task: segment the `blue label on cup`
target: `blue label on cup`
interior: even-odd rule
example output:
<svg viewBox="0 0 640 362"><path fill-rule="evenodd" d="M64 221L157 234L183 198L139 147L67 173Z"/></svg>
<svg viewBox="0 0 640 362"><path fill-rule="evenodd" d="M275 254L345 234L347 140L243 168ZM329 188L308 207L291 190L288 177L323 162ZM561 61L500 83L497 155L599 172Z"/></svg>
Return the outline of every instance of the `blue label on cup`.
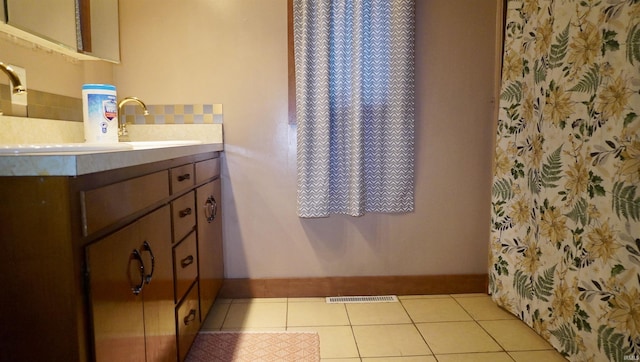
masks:
<svg viewBox="0 0 640 362"><path fill-rule="evenodd" d="M97 121L103 119L107 121L111 121L117 117L117 108L116 97L111 95L99 94L87 94L88 106L88 113L89 119L93 121Z"/></svg>
<svg viewBox="0 0 640 362"><path fill-rule="evenodd" d="M114 99L108 99L104 101L103 102L104 118L110 121L117 117L117 105L115 101L115 97L112 98Z"/></svg>

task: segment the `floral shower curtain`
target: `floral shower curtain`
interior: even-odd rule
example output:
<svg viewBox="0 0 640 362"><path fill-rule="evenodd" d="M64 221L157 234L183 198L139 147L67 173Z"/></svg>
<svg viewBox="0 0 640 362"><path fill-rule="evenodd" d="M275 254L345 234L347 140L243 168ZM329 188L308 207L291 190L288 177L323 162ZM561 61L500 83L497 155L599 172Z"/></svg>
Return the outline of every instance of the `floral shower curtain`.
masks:
<svg viewBox="0 0 640 362"><path fill-rule="evenodd" d="M413 210L414 84L414 0L294 0L294 35L296 74L297 150L298 176L298 213L300 217L322 217L337 213L359 216L367 212L407 212Z"/></svg>
<svg viewBox="0 0 640 362"><path fill-rule="evenodd" d="M579 0L508 1L507 7L500 107L492 200L492 236L490 252L490 292L497 303L520 317L572 361L609 361L639 360L640 353L640 0Z"/></svg>

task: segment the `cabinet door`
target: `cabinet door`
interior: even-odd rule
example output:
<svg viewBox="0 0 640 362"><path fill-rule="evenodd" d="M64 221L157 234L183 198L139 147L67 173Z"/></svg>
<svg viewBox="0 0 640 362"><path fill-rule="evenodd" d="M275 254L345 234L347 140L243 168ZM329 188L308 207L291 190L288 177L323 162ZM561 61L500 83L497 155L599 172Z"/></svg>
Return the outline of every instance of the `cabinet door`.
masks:
<svg viewBox="0 0 640 362"><path fill-rule="evenodd" d="M146 351L147 361L175 361L177 356L176 328L174 312L175 308L174 297L173 263L170 212L170 206L166 206L140 220L140 239L142 243L147 242L149 246L148 250L143 244L142 249L145 266L151 265L152 271L146 273L148 277L143 292ZM152 256L154 260L150 260Z"/></svg>
<svg viewBox="0 0 640 362"><path fill-rule="evenodd" d="M95 361L175 361L177 355L175 325L173 314L173 284L170 219L169 207L165 206L111 235L87 247L87 263L89 275L89 296L93 330Z"/></svg>
<svg viewBox="0 0 640 362"><path fill-rule="evenodd" d="M206 316L213 303L222 283L223 277L222 223L221 212L221 187L219 178L196 189L197 206L199 277L201 312L202 319Z"/></svg>
<svg viewBox="0 0 640 362"><path fill-rule="evenodd" d="M93 331L95 361L145 361L144 318L143 301L141 291L144 287L144 272L142 268L143 262L138 235L138 224L133 224L87 247L87 261L89 276L89 294Z"/></svg>

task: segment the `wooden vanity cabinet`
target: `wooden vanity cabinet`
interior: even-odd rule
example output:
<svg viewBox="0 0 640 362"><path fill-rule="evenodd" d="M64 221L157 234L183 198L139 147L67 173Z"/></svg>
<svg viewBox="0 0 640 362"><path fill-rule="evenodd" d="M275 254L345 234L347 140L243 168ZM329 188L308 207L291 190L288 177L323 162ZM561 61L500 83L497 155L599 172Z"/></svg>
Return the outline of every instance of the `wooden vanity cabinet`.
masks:
<svg viewBox="0 0 640 362"><path fill-rule="evenodd" d="M171 183L171 194L177 194L182 191L190 189L194 184L194 167L192 163L176 167L175 167L170 170Z"/></svg>
<svg viewBox="0 0 640 362"><path fill-rule="evenodd" d="M219 152L208 152L147 164L80 176L50 176L0 177L0 325L0 360L103 361L176 361L184 358L218 291L222 276L222 239L218 224L201 219L211 208L201 210L211 195L215 199L219 224Z"/></svg>
<svg viewBox="0 0 640 362"><path fill-rule="evenodd" d="M178 330L178 353L179 361L184 361L187 354L196 336L201 325L200 319L201 311L199 300L198 287L196 282L192 287L176 309L176 323Z"/></svg>
<svg viewBox="0 0 640 362"><path fill-rule="evenodd" d="M0 361L88 361L89 351L87 340L87 315L83 297L82 250L79 194L73 191L75 178L63 177L0 177Z"/></svg>
<svg viewBox="0 0 640 362"><path fill-rule="evenodd" d="M176 323L178 331L178 350L179 360L183 361L204 319L210 310L221 287L223 276L222 232L221 209L220 167L219 158L213 158L195 163L195 200L192 192L180 198L182 210L186 210L195 202L194 211L196 229L197 233L191 233L174 247L174 260L176 276ZM174 211L174 230L185 229L185 227L175 226L175 222L184 223L184 219ZM181 168L179 173L172 174L186 174L189 169ZM185 233L177 233L174 237L178 240ZM184 200L186 196L188 203Z"/></svg>
<svg viewBox="0 0 640 362"><path fill-rule="evenodd" d="M89 277L89 297L93 330L95 361L175 361L176 351L176 329L173 317L173 276L169 206L164 206L116 232L87 247L87 269Z"/></svg>
<svg viewBox="0 0 640 362"><path fill-rule="evenodd" d="M171 202L172 216L173 243L176 243L183 239L184 237L195 229L196 221L195 215L196 213L194 202L194 192L192 191Z"/></svg>
<svg viewBox="0 0 640 362"><path fill-rule="evenodd" d="M178 352L179 360L183 361L188 351L196 336L201 324L200 316L201 312L199 300L198 279L198 257L196 231L194 231L178 244L174 248L175 296L175 324L177 329L178 345Z"/></svg>
<svg viewBox="0 0 640 362"><path fill-rule="evenodd" d="M223 269L222 240L221 193L221 188L220 177L201 186L196 189L196 202L198 206L197 222L199 242L199 272L200 294L201 307L203 311L209 311L222 284L224 273ZM203 313L203 319L207 313Z"/></svg>

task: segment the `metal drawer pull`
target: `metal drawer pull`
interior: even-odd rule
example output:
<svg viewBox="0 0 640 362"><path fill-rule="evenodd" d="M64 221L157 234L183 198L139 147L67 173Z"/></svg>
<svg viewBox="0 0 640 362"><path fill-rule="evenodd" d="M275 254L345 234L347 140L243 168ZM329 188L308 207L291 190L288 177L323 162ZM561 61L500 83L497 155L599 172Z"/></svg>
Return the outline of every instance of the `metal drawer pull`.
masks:
<svg viewBox="0 0 640 362"><path fill-rule="evenodd" d="M177 180L180 182L187 180L189 180L191 177L189 173L186 174L177 176Z"/></svg>
<svg viewBox="0 0 640 362"><path fill-rule="evenodd" d="M186 208L186 209L179 211L179 217L182 218L186 217L187 216L192 214L192 209L190 208Z"/></svg>
<svg viewBox="0 0 640 362"><path fill-rule="evenodd" d="M194 262L194 257L191 255L190 255L185 258L181 260L181 264L182 268L185 268L190 265Z"/></svg>
<svg viewBox="0 0 640 362"><path fill-rule="evenodd" d="M146 283L149 284L153 276L153 275L155 268L155 258L150 246L148 242L144 240L143 246L143 250L149 252L151 259L151 270L150 274L146 275L145 278Z"/></svg>
<svg viewBox="0 0 640 362"><path fill-rule="evenodd" d="M196 309L191 309L188 315L184 317L183 321L185 325L188 325L195 320L196 316Z"/></svg>
<svg viewBox="0 0 640 362"><path fill-rule="evenodd" d="M132 291L134 295L138 295L142 292L144 285L145 278L144 263L140 254L138 250L134 249L131 254L130 262L133 259L137 260L139 264L139 267L138 267L140 275L140 283L134 286L132 286Z"/></svg>
<svg viewBox="0 0 640 362"><path fill-rule="evenodd" d="M213 196L209 196L206 201L205 204L205 216L208 223L212 223L215 218L217 214L217 203L214 197Z"/></svg>

